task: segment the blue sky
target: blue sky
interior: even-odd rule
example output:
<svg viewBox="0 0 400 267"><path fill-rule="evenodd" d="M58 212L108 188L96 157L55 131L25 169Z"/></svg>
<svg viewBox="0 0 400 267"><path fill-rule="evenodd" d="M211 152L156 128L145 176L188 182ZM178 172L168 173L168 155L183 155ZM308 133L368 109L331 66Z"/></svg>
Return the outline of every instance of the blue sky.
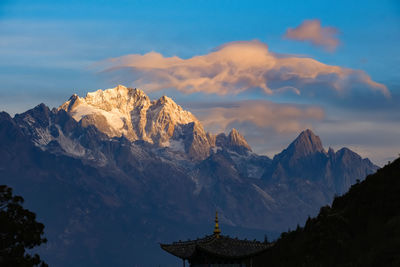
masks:
<svg viewBox="0 0 400 267"><path fill-rule="evenodd" d="M400 3L395 1L198 1L18 1L2 0L0 6L0 109L15 114L43 102L51 107L60 105L74 93L84 96L86 92L113 87L118 83L130 83L131 75L138 76L144 72L127 73L110 72L105 75L97 72L99 62L129 55L142 55L153 51L167 58L174 56L187 60L193 57L206 55L231 42L256 40L268 46L268 51L275 54L310 58L331 66L364 71L373 81L386 86L391 95L390 99L364 88L362 83L350 93L343 96L330 92L307 94L311 89L300 95L288 93L277 93L267 94L256 88L243 91L222 94L203 91L191 92L169 88L147 91L152 98L167 94L173 97L177 102L205 120L211 115L203 115L202 104L211 102L221 106L234 102L241 107L241 101L255 100L260 105L282 104L289 105L302 105L300 109L314 107L323 111L324 117L301 118L300 127L310 126L320 135L325 145L337 148L347 146L381 164L395 157L400 150L399 129L400 59ZM299 133L295 131L278 131L276 126L266 123L259 125L241 120L232 120L225 128L237 127L247 138L257 152L272 155L283 148ZM336 28L339 45L332 51L327 51L324 47L284 37L287 29L299 27L306 20L319 20L322 28L331 27ZM284 82L279 81L279 87L285 86ZM267 113L271 109L261 109ZM272 116L265 116L266 121ZM150 79L155 77L148 73Z"/></svg>

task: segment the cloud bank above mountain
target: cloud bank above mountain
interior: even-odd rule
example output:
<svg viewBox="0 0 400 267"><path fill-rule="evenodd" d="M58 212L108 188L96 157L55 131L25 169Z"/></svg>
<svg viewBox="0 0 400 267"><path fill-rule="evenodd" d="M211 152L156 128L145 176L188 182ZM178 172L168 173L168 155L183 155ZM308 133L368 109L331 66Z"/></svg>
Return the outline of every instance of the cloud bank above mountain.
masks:
<svg viewBox="0 0 400 267"><path fill-rule="evenodd" d="M176 89L184 93L193 93L200 92L208 94L227 95L233 95L259 88L269 95L290 91L298 95L304 94L308 95L333 94L339 96L347 93L355 89L359 89L378 92L387 97L391 96L385 85L373 81L369 75L362 71L325 64L311 58L276 54L269 51L267 44L257 41L240 41L224 44L208 54L196 56L187 59L183 59L176 56L166 57L156 52L150 52L143 55L133 54L104 60L96 65L101 73L113 76L129 84L144 88L148 91L157 91L169 88Z"/></svg>
<svg viewBox="0 0 400 267"><path fill-rule="evenodd" d="M300 41L304 41L309 42L314 45L322 47L329 51L334 51L339 44L339 39L335 36L338 34L338 30L333 27L322 27L320 20L316 19L312 20L304 20L298 27L294 28L288 28L284 36L285 38Z"/></svg>
<svg viewBox="0 0 400 267"><path fill-rule="evenodd" d="M320 121L324 118L324 112L322 108L311 106L305 106L290 104L275 103L264 100L249 100L231 103L227 103L213 107L206 107L202 110L194 110L206 128L216 132L229 130L235 125L251 124L257 128L262 129L267 129L272 130L277 133L297 133L307 128L312 128L312 123ZM240 129L248 128L244 126Z"/></svg>

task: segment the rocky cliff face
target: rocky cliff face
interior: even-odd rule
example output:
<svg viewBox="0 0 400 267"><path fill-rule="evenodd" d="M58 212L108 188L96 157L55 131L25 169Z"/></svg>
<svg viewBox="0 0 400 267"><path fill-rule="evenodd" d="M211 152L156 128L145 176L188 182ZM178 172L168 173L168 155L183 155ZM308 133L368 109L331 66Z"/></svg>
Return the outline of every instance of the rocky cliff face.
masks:
<svg viewBox="0 0 400 267"><path fill-rule="evenodd" d="M230 227L235 233L247 229L257 229L263 233L283 231L305 221L306 217L317 213L319 207L330 202L334 194L343 192L357 179L361 179L378 169L370 161L345 148L336 152L331 149L327 152L323 148L321 140L309 130L305 131L286 149L272 159L253 153L244 138L234 129L227 135L206 133L201 124L192 114L183 110L166 96L152 102L142 91L119 86L114 89L89 93L84 99L75 95L58 109L51 110L43 104L12 118L6 113L0 113L0 173L1 181L15 188L17 193L22 194L46 226L46 235L50 242L44 253L49 264L60 266L79 266L102 265L106 266L125 265L134 256L135 262L142 266L152 266L171 261L158 249L157 242L191 237L194 232L199 235L204 234L204 225L209 225L216 209L220 211L223 229Z"/></svg>

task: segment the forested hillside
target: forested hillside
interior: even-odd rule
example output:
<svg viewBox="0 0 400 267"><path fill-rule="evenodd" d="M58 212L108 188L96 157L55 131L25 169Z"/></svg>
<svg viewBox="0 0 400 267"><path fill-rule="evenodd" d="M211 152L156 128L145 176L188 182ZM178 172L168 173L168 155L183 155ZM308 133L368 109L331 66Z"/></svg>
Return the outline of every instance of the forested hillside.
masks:
<svg viewBox="0 0 400 267"><path fill-rule="evenodd" d="M304 227L299 227L295 230L283 233L271 250L260 256L258 264L262 266L373 266L400 266L400 158L380 169L374 174L369 176L363 181L352 186L348 193L335 198L331 206L322 207L317 217L308 219Z"/></svg>

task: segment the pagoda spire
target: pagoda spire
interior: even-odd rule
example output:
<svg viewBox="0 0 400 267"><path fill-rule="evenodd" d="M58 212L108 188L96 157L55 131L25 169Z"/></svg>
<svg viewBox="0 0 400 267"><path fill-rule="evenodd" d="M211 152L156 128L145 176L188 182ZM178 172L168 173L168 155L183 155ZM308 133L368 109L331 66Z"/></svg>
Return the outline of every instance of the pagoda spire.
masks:
<svg viewBox="0 0 400 267"><path fill-rule="evenodd" d="M216 210L215 223L215 227L213 232L217 239L218 238L220 237L221 230L219 229L218 218L218 213Z"/></svg>

